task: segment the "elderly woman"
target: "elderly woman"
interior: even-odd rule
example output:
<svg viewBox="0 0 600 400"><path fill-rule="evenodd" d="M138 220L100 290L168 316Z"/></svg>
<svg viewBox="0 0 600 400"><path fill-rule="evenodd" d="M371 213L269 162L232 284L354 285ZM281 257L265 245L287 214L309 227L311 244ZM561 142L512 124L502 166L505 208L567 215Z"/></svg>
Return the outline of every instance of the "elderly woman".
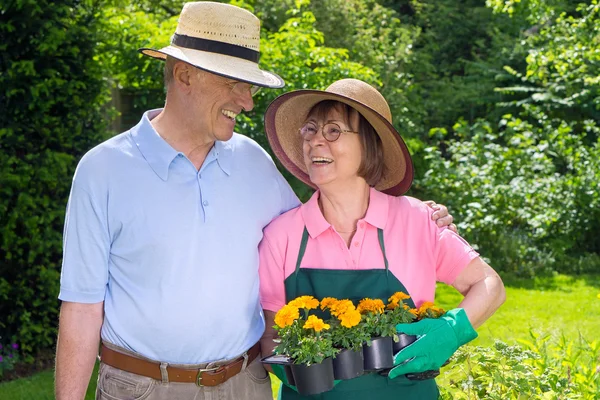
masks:
<svg viewBox="0 0 600 400"><path fill-rule="evenodd" d="M458 307L436 320L423 320L400 329L410 334L418 334L419 339L396 356L397 367L391 371L388 377L372 373L336 385L333 390L320 395L320 399L437 399L439 395L435 380L409 381L404 374L437 369L461 346L478 336L474 330L493 314L505 299L504 287L498 274L481 259L468 243L450 229L438 227L431 219L432 210L419 200L403 195L409 188L413 178L412 162L405 143L392 125L389 107L379 92L364 82L353 79L344 79L334 83L324 91L300 90L282 95L271 104L266 112L265 127L271 145L277 157L292 174L317 190L307 203L280 216L267 227L260 248L260 291L267 327L261 342L263 354L270 354L274 346L274 315L285 303L300 295L356 299L368 297L386 300L397 291L408 293L415 306L434 301L436 281L454 286L464 297ZM284 385L282 399L302 398L292 389Z"/></svg>

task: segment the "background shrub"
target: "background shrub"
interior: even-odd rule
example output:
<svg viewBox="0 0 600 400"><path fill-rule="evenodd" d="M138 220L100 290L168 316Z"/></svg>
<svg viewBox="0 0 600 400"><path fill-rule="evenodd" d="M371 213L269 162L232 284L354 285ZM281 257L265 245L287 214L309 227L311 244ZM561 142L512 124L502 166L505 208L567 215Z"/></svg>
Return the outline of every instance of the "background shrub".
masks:
<svg viewBox="0 0 600 400"><path fill-rule="evenodd" d="M0 336L12 343L19 343L28 361L40 349L52 349L56 336L59 278L64 211L74 169L80 156L106 136L107 111L102 108L108 100L104 72L94 58L99 37L96 15L99 2L75 1L18 0L0 3L0 37L0 86L4 92L0 100Z"/></svg>

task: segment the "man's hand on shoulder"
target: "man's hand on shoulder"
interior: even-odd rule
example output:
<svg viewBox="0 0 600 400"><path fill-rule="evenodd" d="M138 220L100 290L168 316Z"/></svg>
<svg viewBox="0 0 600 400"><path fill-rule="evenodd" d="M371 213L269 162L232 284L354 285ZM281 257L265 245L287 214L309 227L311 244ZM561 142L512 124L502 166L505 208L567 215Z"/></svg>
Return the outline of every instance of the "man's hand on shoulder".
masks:
<svg viewBox="0 0 600 400"><path fill-rule="evenodd" d="M453 216L449 212L446 206L442 204L438 204L432 200L424 201L434 212L432 215L432 220L440 227L447 226L447 228L458 234L457 227L453 222Z"/></svg>

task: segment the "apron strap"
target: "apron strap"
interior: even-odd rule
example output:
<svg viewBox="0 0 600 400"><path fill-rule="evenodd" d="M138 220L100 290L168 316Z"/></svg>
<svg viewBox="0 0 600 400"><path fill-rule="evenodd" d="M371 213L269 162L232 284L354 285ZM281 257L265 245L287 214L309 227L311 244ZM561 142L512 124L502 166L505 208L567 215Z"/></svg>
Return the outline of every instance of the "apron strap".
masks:
<svg viewBox="0 0 600 400"><path fill-rule="evenodd" d="M302 260L306 250L308 239L308 232L306 227L304 227L301 243L298 255L295 270L295 274L299 271ZM384 261L386 272L389 273L389 265L388 260L386 254L384 242L383 231L382 229L378 228L377 233L378 231L378 238Z"/></svg>
<svg viewBox="0 0 600 400"><path fill-rule="evenodd" d="M300 247L299 252L297 259L295 271L296 275L297 274L300 268L301 263L306 250L308 239L308 232L306 227L305 225L303 233Z"/></svg>
<svg viewBox="0 0 600 400"><path fill-rule="evenodd" d="M385 267L386 271L386 274L389 274L389 265L386 254L384 242L383 231L381 228L378 228L378 237L380 246L384 260Z"/></svg>

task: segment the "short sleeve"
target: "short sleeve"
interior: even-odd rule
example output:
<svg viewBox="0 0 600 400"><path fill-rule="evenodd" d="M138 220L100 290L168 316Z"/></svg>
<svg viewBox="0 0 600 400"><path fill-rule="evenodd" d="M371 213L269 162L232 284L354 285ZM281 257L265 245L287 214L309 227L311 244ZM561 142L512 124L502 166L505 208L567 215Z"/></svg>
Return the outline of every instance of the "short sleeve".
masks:
<svg viewBox="0 0 600 400"><path fill-rule="evenodd" d="M282 214L292 209L297 207L301 204L298 198L289 184L281 174L277 170L276 177L281 195L282 204L282 208L280 212Z"/></svg>
<svg viewBox="0 0 600 400"><path fill-rule="evenodd" d="M108 261L110 250L110 243L107 219L107 210L106 201L102 202L99 198L93 196L74 181L67 206L63 240L63 259L60 286L59 300L83 303L96 303L104 300L108 276Z"/></svg>
<svg viewBox="0 0 600 400"><path fill-rule="evenodd" d="M259 265L260 287L260 298L263 309L276 312L285 305L284 266L284 249L279 248L271 242L269 227L267 227L261 243L259 245Z"/></svg>
<svg viewBox="0 0 600 400"><path fill-rule="evenodd" d="M465 267L474 259L480 255L461 237L445 227L443 228L438 228L436 248L436 280L448 284L452 284Z"/></svg>

